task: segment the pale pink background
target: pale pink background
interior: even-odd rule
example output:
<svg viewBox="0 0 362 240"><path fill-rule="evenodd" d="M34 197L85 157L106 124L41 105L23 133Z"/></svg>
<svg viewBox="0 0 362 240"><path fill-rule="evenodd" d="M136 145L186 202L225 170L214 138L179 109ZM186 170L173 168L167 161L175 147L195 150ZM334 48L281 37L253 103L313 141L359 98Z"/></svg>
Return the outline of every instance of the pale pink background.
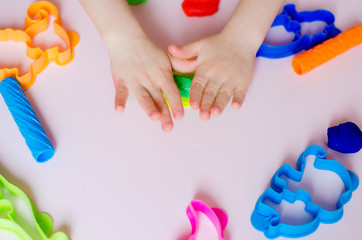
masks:
<svg viewBox="0 0 362 240"><path fill-rule="evenodd" d="M362 127L362 45L357 47L304 76L296 76L291 67L292 57L276 60L258 58L253 81L242 109L234 112L229 105L223 115L208 122L200 121L197 111L187 110L184 119L176 122L173 133L163 133L158 123L149 120L133 98L129 99L125 113L121 115L113 110L114 89L112 84L108 54L95 28L77 0L53 0L61 13L65 28L79 32L81 40L75 51L75 60L62 68L53 63L39 75L35 84L26 93L56 149L55 157L45 164L35 163L4 102L0 99L0 173L25 191L35 203L38 209L50 213L55 221L55 229L64 231L73 239L147 239L182 240L191 231L185 212L186 207L192 199L199 198L212 206L225 209L229 216L226 239L264 239L263 235L251 226L250 217L257 199L268 186L273 173L285 162L294 166L299 155L310 144L319 144L326 148L326 132L328 127L347 121L352 121ZM219 31L223 27L238 1L234 0L221 0L220 10L216 15L206 18L186 18L180 6L182 1L150 0L145 4L133 8L150 37L163 47L170 43L183 44ZM362 192L359 188L345 207L343 220L331 225L320 225L318 231L305 239L359 239L362 234L361 222L362 210ZM335 13L337 26L343 31L362 21L362 0L340 0L300 0L295 2L299 10L327 9ZM22 29L27 7L34 1L14 0L1 2L0 17L0 28L10 27ZM352 155L343 155L328 149L328 157L338 160L362 177L362 151ZM207 221L203 221L200 239L216 239L211 226ZM2 47L0 56L2 65L10 61L8 54L14 54Z"/></svg>

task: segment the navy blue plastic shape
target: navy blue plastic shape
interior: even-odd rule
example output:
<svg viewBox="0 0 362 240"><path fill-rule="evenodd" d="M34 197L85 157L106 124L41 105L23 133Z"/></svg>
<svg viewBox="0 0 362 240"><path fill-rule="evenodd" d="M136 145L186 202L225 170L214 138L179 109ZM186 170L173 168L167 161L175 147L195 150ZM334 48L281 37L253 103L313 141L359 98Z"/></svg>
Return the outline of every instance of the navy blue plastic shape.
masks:
<svg viewBox="0 0 362 240"><path fill-rule="evenodd" d="M54 149L51 143L39 121L30 103L27 99L26 96L19 83L16 78L10 77L3 79L0 83L0 92L20 131L34 158L38 162L45 162L52 158L54 154Z"/></svg>
<svg viewBox="0 0 362 240"><path fill-rule="evenodd" d="M326 10L305 11L297 12L296 8L294 4L288 4L283 7L283 12L277 15L271 27L283 26L287 32L291 32L295 34L294 40L290 43L276 46L263 43L260 47L257 53L257 57L260 56L268 58L281 58L289 56L297 53L302 50L307 50L321 43L330 38L332 38L339 34L341 31L334 26L335 19L334 15L330 12ZM322 32L314 34L312 37L307 34L301 35L302 26L301 23L308 22L314 22L317 21L321 21L327 23Z"/></svg>
<svg viewBox="0 0 362 240"><path fill-rule="evenodd" d="M328 129L327 133L328 139L328 147L336 151L343 153L356 153L361 150L362 146L362 132L356 124L352 122L348 122L332 127Z"/></svg>
<svg viewBox="0 0 362 240"><path fill-rule="evenodd" d="M306 236L314 232L318 227L320 223L334 223L340 220L343 215L343 207L351 198L352 192L356 190L359 184L358 178L353 172L349 171L339 162L332 160L326 159L326 151L321 147L317 145L311 145L301 154L297 162L297 170L287 164L282 165L272 178L271 183L271 187L266 190L257 201L256 205L251 217L251 223L256 229L263 232L267 238L272 239L280 236L294 238ZM316 155L314 166L317 169L330 171L337 174L344 183L345 190L340 196L336 204L336 209L330 211L314 203L310 194L304 190L298 190L294 192L287 189L287 182L281 176L285 176L295 182L301 182L306 164L306 157L310 155ZM280 204L284 200L292 204L297 200L302 201L305 205L305 212L312 216L313 220L305 224L293 225L280 222L281 216L275 209L265 203L266 199L276 204Z"/></svg>

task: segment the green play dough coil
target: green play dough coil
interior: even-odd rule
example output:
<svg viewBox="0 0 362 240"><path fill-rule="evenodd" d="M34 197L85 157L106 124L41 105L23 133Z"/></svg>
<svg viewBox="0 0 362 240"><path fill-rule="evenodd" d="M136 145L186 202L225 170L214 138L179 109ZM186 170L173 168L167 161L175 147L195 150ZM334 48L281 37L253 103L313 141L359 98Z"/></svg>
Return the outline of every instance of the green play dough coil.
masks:
<svg viewBox="0 0 362 240"><path fill-rule="evenodd" d="M133 5L134 5L148 1L146 0L127 0L128 4Z"/></svg>
<svg viewBox="0 0 362 240"><path fill-rule="evenodd" d="M68 236L62 232L56 232L51 237L53 226L53 221L51 217L47 214L43 213L37 211L34 205L22 190L21 190L14 185L10 183L1 175L0 176L0 230L8 231L16 235L19 239L24 240L34 240L21 225L17 221L17 215L18 215L12 202L4 198L4 192L6 190L24 202L27 207L29 208L35 228L38 234L40 239L45 240L69 240Z"/></svg>
<svg viewBox="0 0 362 240"><path fill-rule="evenodd" d="M190 96L190 88L192 80L192 77L179 75L174 75L174 80L180 92L181 97L184 97L189 98Z"/></svg>
<svg viewBox="0 0 362 240"><path fill-rule="evenodd" d="M189 108L190 106L190 88L194 73L183 73L173 72L173 76L176 86L177 86L180 93L181 97L182 104L184 108ZM166 98L165 98L167 103L168 105L168 102Z"/></svg>

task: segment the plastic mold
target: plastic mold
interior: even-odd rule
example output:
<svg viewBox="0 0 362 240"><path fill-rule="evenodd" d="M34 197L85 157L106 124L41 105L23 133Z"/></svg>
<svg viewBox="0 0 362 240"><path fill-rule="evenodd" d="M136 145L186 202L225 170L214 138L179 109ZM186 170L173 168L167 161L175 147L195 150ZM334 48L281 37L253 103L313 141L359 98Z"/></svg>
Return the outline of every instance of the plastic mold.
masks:
<svg viewBox="0 0 362 240"><path fill-rule="evenodd" d="M29 234L17 221L17 215L21 214L16 212L15 207L12 202L5 198L4 197L4 191L5 189L12 194L18 198L23 201L28 208L31 213L31 215L36 231L39 234L37 239L46 240L69 240L68 236L62 232L56 232L51 237L53 226L53 222L52 218L48 215L44 213L37 212L33 204L23 191L7 181L4 177L0 175L0 226L0 230L4 230L12 233L16 235L19 239L24 240L30 240L34 239Z"/></svg>
<svg viewBox="0 0 362 240"><path fill-rule="evenodd" d="M352 192L356 190L359 184L359 180L353 172L349 171L339 162L332 160L326 159L326 151L321 147L317 145L311 145L301 154L297 162L297 170L287 164L282 165L274 175L271 181L271 187L266 190L257 201L256 205L251 217L251 222L255 229L263 232L267 238L271 239L280 236L293 238L306 236L314 232L318 227L320 223L333 223L339 221L343 215L343 207L351 198ZM338 175L344 184L345 190L340 196L336 204L336 210L329 211L314 203L312 197L307 191L301 190L294 192L287 189L287 182L280 176L285 176L295 182L300 182L303 175L306 163L306 156L313 154L316 158L313 166L317 169L330 171ZM265 203L266 200L269 200L276 204L280 204L282 200L292 203L298 200L305 204L305 212L313 216L313 220L305 224L296 225L286 224L280 222L281 217L279 213Z"/></svg>
<svg viewBox="0 0 362 240"><path fill-rule="evenodd" d="M39 1L30 6L27 11L27 16L25 20L25 30L16 30L8 28L0 31L0 41L4 42L11 40L18 42L24 42L27 47L27 56L35 61L31 65L29 71L23 75L19 75L19 70L16 68L6 69L0 69L0 81L5 78L10 77L16 78L19 82L23 90L25 90L31 86L35 81L36 75L43 71L50 62L54 61L59 65L64 65L72 61L74 57L74 48L80 40L78 34L72 31L67 31L63 29L62 22L57 9L52 3L45 1ZM51 14L54 18L54 31L64 42L69 47L63 51L60 51L58 47L49 48L44 51L38 47L33 47L32 38L38 34L48 29L50 20L49 17Z"/></svg>
<svg viewBox="0 0 362 240"><path fill-rule="evenodd" d="M218 208L211 208L205 203L199 200L193 200L188 207L186 211L191 224L192 230L191 234L188 240L196 240L198 227L198 217L196 213L197 211L201 212L207 216L211 221L214 225L218 236L218 240L224 240L223 232L227 224L228 220L226 213L222 210Z"/></svg>
<svg viewBox="0 0 362 240"><path fill-rule="evenodd" d="M25 43L27 47L27 56L35 61L31 65L27 73L20 75L18 68L8 68L0 69L0 91L10 111L34 158L39 162L44 162L50 159L54 154L54 149L33 110L23 91L30 87L35 81L36 76L44 70L50 62L55 62L59 65L64 65L72 61L74 57L74 48L79 41L79 37L76 32L63 30L62 22L57 9L52 3L45 1L40 1L33 4L28 8L25 23L25 30L16 30L8 28L0 31L0 41L5 42L11 40ZM61 52L58 46L43 50L38 47L33 47L32 39L38 34L45 31L49 28L50 21L49 17L51 14L54 18L53 26L55 33L63 40L68 48Z"/></svg>
<svg viewBox="0 0 362 240"><path fill-rule="evenodd" d="M294 4L289 4L284 6L283 12L277 15L271 27L280 26L284 26L287 32L291 32L295 34L294 40L290 43L282 45L276 46L270 45L263 43L260 47L257 53L257 57L260 56L270 58L281 58L289 56L294 54L302 50L307 50L321 43L330 38L334 37L340 33L341 31L335 27L334 23L335 19L334 15L330 12L326 10L322 10L308 11L297 12L296 8ZM314 34L313 36L305 35L301 35L301 30L302 28L301 23L306 22L313 22L316 21L321 21L327 24L322 32Z"/></svg>

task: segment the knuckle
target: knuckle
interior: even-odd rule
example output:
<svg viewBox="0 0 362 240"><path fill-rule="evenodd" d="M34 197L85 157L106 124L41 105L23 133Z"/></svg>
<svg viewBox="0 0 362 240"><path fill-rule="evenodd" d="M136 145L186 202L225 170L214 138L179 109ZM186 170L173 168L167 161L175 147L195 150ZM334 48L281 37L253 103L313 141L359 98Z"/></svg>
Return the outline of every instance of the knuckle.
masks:
<svg viewBox="0 0 362 240"><path fill-rule="evenodd" d="M113 74L113 78L114 86L117 88L124 86L126 83L126 82L124 77L114 76Z"/></svg>
<svg viewBox="0 0 362 240"><path fill-rule="evenodd" d="M245 94L248 88L248 85L244 83L244 84L242 83L240 84L239 84L235 87L234 92L237 94Z"/></svg>
<svg viewBox="0 0 362 240"><path fill-rule="evenodd" d="M212 104L208 102L204 102L204 104L203 102L200 108L202 111L208 111L211 107Z"/></svg>
<svg viewBox="0 0 362 240"><path fill-rule="evenodd" d="M177 96L178 93L179 95L179 91L176 85L177 84L171 83L166 83L164 87L164 90L162 90L166 93L170 93L171 96Z"/></svg>
<svg viewBox="0 0 362 240"><path fill-rule="evenodd" d="M206 84L204 80L202 78L198 77L196 78L194 78L192 82L192 87L195 88L205 88Z"/></svg>
<svg viewBox="0 0 362 240"><path fill-rule="evenodd" d="M127 90L127 88L123 85L119 85L115 87L115 90L117 94L125 94Z"/></svg>
<svg viewBox="0 0 362 240"><path fill-rule="evenodd" d="M143 105L149 104L149 99L150 101L148 93L144 92L140 92L142 93L137 94L137 99L140 104Z"/></svg>
<svg viewBox="0 0 362 240"><path fill-rule="evenodd" d="M149 94L145 91L141 91L138 95L140 99L147 99L149 96Z"/></svg>
<svg viewBox="0 0 362 240"><path fill-rule="evenodd" d="M209 96L216 96L217 92L216 88L213 87L209 87L205 89L204 94L204 95Z"/></svg>
<svg viewBox="0 0 362 240"><path fill-rule="evenodd" d="M230 90L226 89L221 89L219 93L220 96L224 96L224 98L229 99L231 98L232 94L232 92Z"/></svg>

